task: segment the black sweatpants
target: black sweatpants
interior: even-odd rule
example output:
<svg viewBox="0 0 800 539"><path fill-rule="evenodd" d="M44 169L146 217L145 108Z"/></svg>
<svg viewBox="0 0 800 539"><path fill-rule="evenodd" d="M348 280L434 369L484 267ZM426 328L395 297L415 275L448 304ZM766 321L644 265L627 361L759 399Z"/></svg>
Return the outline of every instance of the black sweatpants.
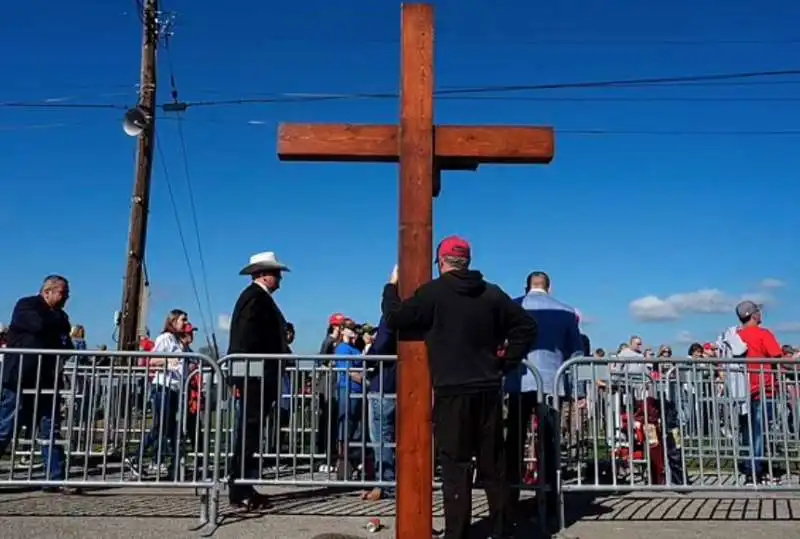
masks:
<svg viewBox="0 0 800 539"><path fill-rule="evenodd" d="M506 424L505 456L506 460L506 474L508 481L511 486L509 502L510 509L516 512L520 496L519 486L522 480L521 470L524 463L524 449L527 436L527 432L537 406L537 392L514 393L509 394L508 409ZM544 457L544 471L540 467L539 481L543 481L551 488L546 497L547 514L555 514L557 503L556 485L557 481L557 457L554 444L556 429L560 428L556 411L544 404L539 419L539 435L544 444L544 455L539 455Z"/></svg>
<svg viewBox="0 0 800 539"><path fill-rule="evenodd" d="M436 394L434 398L434 432L442 473L445 521L445 539L468 539L471 524L473 464L471 458L476 457L479 474L484 484L489 506L489 515L493 533L502 534L506 531L506 509L508 485L505 476L505 467L503 451L503 396L501 388L484 391L456 393L452 389L446 394Z"/></svg>

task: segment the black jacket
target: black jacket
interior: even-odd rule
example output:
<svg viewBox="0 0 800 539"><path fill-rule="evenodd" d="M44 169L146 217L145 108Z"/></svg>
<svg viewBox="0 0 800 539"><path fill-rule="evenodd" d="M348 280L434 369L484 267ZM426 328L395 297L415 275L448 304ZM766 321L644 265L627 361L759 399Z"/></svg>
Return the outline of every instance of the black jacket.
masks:
<svg viewBox="0 0 800 539"><path fill-rule="evenodd" d="M68 350L73 348L70 336L70 321L64 310L52 310L41 295L21 298L15 305L8 331L7 348L59 350ZM22 387L35 388L40 355L35 354L25 355L5 353L3 361L2 386L9 389L16 390L18 378L21 378ZM42 355L41 360L41 369L39 377L39 388L44 389L54 389L60 370L69 356Z"/></svg>
<svg viewBox="0 0 800 539"><path fill-rule="evenodd" d="M525 311L497 286L486 282L480 272L466 270L448 272L420 287L411 298L401 302L396 286L389 284L384 288L382 307L383 315L389 327L399 330L401 339L411 338L407 332L424 332L433 386L439 392L465 392L501 387L504 370L517 366L529 351L537 336L536 322ZM498 350L507 341L506 354L502 360L497 357Z"/></svg>
<svg viewBox="0 0 800 539"><path fill-rule="evenodd" d="M271 296L257 284L253 283L240 294L232 313L229 340L228 354L284 354L286 350L285 329L285 319ZM268 359L263 362L265 380L270 382L277 381L277 374L279 370L279 361L275 359ZM257 365L254 359L252 366Z"/></svg>

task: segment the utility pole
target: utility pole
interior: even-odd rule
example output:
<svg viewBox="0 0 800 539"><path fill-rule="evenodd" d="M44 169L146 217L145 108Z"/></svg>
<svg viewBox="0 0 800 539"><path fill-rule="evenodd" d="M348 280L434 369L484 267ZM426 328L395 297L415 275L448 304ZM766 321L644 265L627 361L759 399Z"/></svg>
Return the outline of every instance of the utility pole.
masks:
<svg viewBox="0 0 800 539"><path fill-rule="evenodd" d="M118 345L120 350L138 350L138 335L143 283L143 269L149 208L153 153L155 140L156 58L156 51L160 33L158 17L158 0L143 0L143 33L139 107L146 117L141 133L138 135L136 172L131 211L127 257L127 264Z"/></svg>

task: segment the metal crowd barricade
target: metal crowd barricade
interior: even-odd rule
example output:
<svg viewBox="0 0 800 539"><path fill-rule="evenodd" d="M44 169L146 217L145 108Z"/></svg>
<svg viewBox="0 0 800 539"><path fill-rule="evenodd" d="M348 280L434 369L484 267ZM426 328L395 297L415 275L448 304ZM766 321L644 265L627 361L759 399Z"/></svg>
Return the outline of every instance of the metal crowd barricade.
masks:
<svg viewBox="0 0 800 539"><path fill-rule="evenodd" d="M113 351L14 349L5 348L0 366L0 377L4 382L0 396L0 485L34 487L50 489L123 488L193 488L201 491L200 527L217 522L219 493L222 413L211 397L212 385L192 383L200 372L211 371L217 381L223 378L217 363L202 354L175 354Z"/></svg>
<svg viewBox="0 0 800 539"><path fill-rule="evenodd" d="M564 363L556 374L554 390L557 409L564 402L572 403L580 412L569 420L567 457L561 458L562 441L559 436L554 442L561 460L558 465L559 521L564 526L564 494L577 491L612 492L792 491L800 493L797 472L800 467L800 431L798 427L798 362L790 359L720 358L622 358L609 360L604 358L575 358ZM570 395L558 391L567 378L574 381ZM576 392L580 386L586 390L581 398Z"/></svg>
<svg viewBox="0 0 800 539"><path fill-rule="evenodd" d="M232 354L218 360L226 379L226 403L220 406L225 410L223 423L224 435L223 476L234 477L229 483L239 485L326 486L391 489L396 488L395 469L394 413L396 396L374 388L375 380L382 380L386 369L394 367L396 356L276 355ZM516 464L521 471L520 481L513 487L545 493L556 487L540 478L550 441L533 427L546 419L544 395L541 390L529 409L526 424L515 425L521 436L520 459ZM525 361L540 389L544 386L537 369ZM348 383L354 377L372 381L367 386ZM543 496L537 496L540 515L544 516L545 508ZM239 435L244 441L236 448L235 443ZM505 414L508 422L509 410L507 405Z"/></svg>
<svg viewBox="0 0 800 539"><path fill-rule="evenodd" d="M387 417L393 413L395 395L373 390L371 384L344 383L341 377L354 375L370 381L383 378L385 366L396 361L396 356L267 355L233 354L220 359L219 364L226 377L227 396L232 397L225 406L225 439L223 456L226 475L236 477L230 483L247 485L325 486L394 488L393 470L384 470L384 461L393 467L394 441L370 440L370 426L383 426L378 417L370 421L371 404L387 410ZM338 367L325 364L334 361L360 362L358 366ZM242 437L241 446L235 447L236 437ZM364 362L370 362L373 366L370 372ZM390 456L380 458L387 451Z"/></svg>

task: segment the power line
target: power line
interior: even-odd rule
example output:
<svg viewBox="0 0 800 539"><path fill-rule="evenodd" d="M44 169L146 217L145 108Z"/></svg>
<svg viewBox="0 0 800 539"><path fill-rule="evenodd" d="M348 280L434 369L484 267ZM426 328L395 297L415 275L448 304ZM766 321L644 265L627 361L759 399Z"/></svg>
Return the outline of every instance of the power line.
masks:
<svg viewBox="0 0 800 539"><path fill-rule="evenodd" d="M443 96L439 100L448 101L492 101L515 102L573 102L577 103L584 102L628 102L632 103L641 102L672 102L681 103L685 102L712 103L722 103L729 102L733 103L746 102L800 102L800 97L716 97L675 97L643 96L635 97L627 96L623 97L611 96L550 96L545 97L535 96Z"/></svg>
<svg viewBox="0 0 800 539"><path fill-rule="evenodd" d="M743 130L731 129L705 130L680 129L668 130L636 129L594 128L560 128L556 126L555 131L556 136L578 136L591 137L640 135L645 136L702 136L711 137L715 136L724 137L732 136L765 137L789 137L800 136L800 129ZM194 119L189 121L193 123L200 123L248 126L253 127L272 127L274 123L255 120L240 122L211 121Z"/></svg>
<svg viewBox="0 0 800 539"><path fill-rule="evenodd" d="M32 108L51 109L98 109L127 110L129 107L119 104L97 103L73 103L53 102L43 101L29 101L7 102L0 102L0 108L19 108L28 109Z"/></svg>
<svg viewBox="0 0 800 539"><path fill-rule="evenodd" d="M617 88L690 87L702 84L717 84L733 82L751 82L755 79L774 78L800 75L800 69L786 69L784 70L740 72L663 77L615 79L517 85L495 85L447 88L436 91L435 96L440 97L498 93L502 94L529 91ZM400 95L396 92L379 92L375 93L283 93L270 96L187 102L180 103L175 101L163 107L173 112L184 111L191 107L203 107L279 103L307 103L311 102L370 99L397 99ZM84 103L41 102L0 102L0 108L8 107L25 108L86 108L128 109L125 105ZM800 83L800 79L788 81L770 81L781 83Z"/></svg>
<svg viewBox="0 0 800 539"><path fill-rule="evenodd" d="M800 44L800 37L772 38L693 38L671 37L649 38L640 37L622 38L524 38L518 39L506 35L494 37L488 36L484 39L465 38L442 35L435 37L436 44L450 44L484 46L500 45L523 46L615 46L638 45L675 46L734 46L757 45L783 45ZM364 37L359 34L357 38L349 39L345 36L328 37L288 35L283 36L270 33L259 38L262 42L275 43L315 43L345 45L384 44L397 45L400 41L398 37Z"/></svg>
<svg viewBox="0 0 800 539"><path fill-rule="evenodd" d="M188 271L191 285L196 304L203 326L207 327L207 323L204 315L196 278L192 269L191 259L189 253L178 209L177 200L173 188L169 171L166 164L165 156L160 143L160 137L155 136L157 154L164 176L172 211L176 222L178 233L178 238L181 245L185 261Z"/></svg>
<svg viewBox="0 0 800 539"><path fill-rule="evenodd" d="M195 200L186 142L183 127L183 114L179 109L176 113L177 129L181 152L184 172L187 186L190 209L194 228L206 303L210 320L213 325L213 310L208 283L208 275L206 267ZM167 57L172 98L174 103L179 103L179 94L175 76L174 65L169 44L168 34L165 38L164 50ZM208 346L217 352L215 331L212 326L209 332L209 327L205 322L205 317L202 318Z"/></svg>
<svg viewBox="0 0 800 539"><path fill-rule="evenodd" d="M434 93L438 97L471 94L506 93L563 89L593 89L598 88L655 86L659 87L701 82L716 82L736 80L792 76L800 75L800 69L787 69L785 70L742 72L683 76L620 79L520 85L506 85L452 88L438 90ZM285 94L281 97L261 97L226 100L215 100L186 103L186 107L198 107L255 104L260 103L328 101L355 99L398 99L400 94L394 92L379 93L329 94Z"/></svg>

